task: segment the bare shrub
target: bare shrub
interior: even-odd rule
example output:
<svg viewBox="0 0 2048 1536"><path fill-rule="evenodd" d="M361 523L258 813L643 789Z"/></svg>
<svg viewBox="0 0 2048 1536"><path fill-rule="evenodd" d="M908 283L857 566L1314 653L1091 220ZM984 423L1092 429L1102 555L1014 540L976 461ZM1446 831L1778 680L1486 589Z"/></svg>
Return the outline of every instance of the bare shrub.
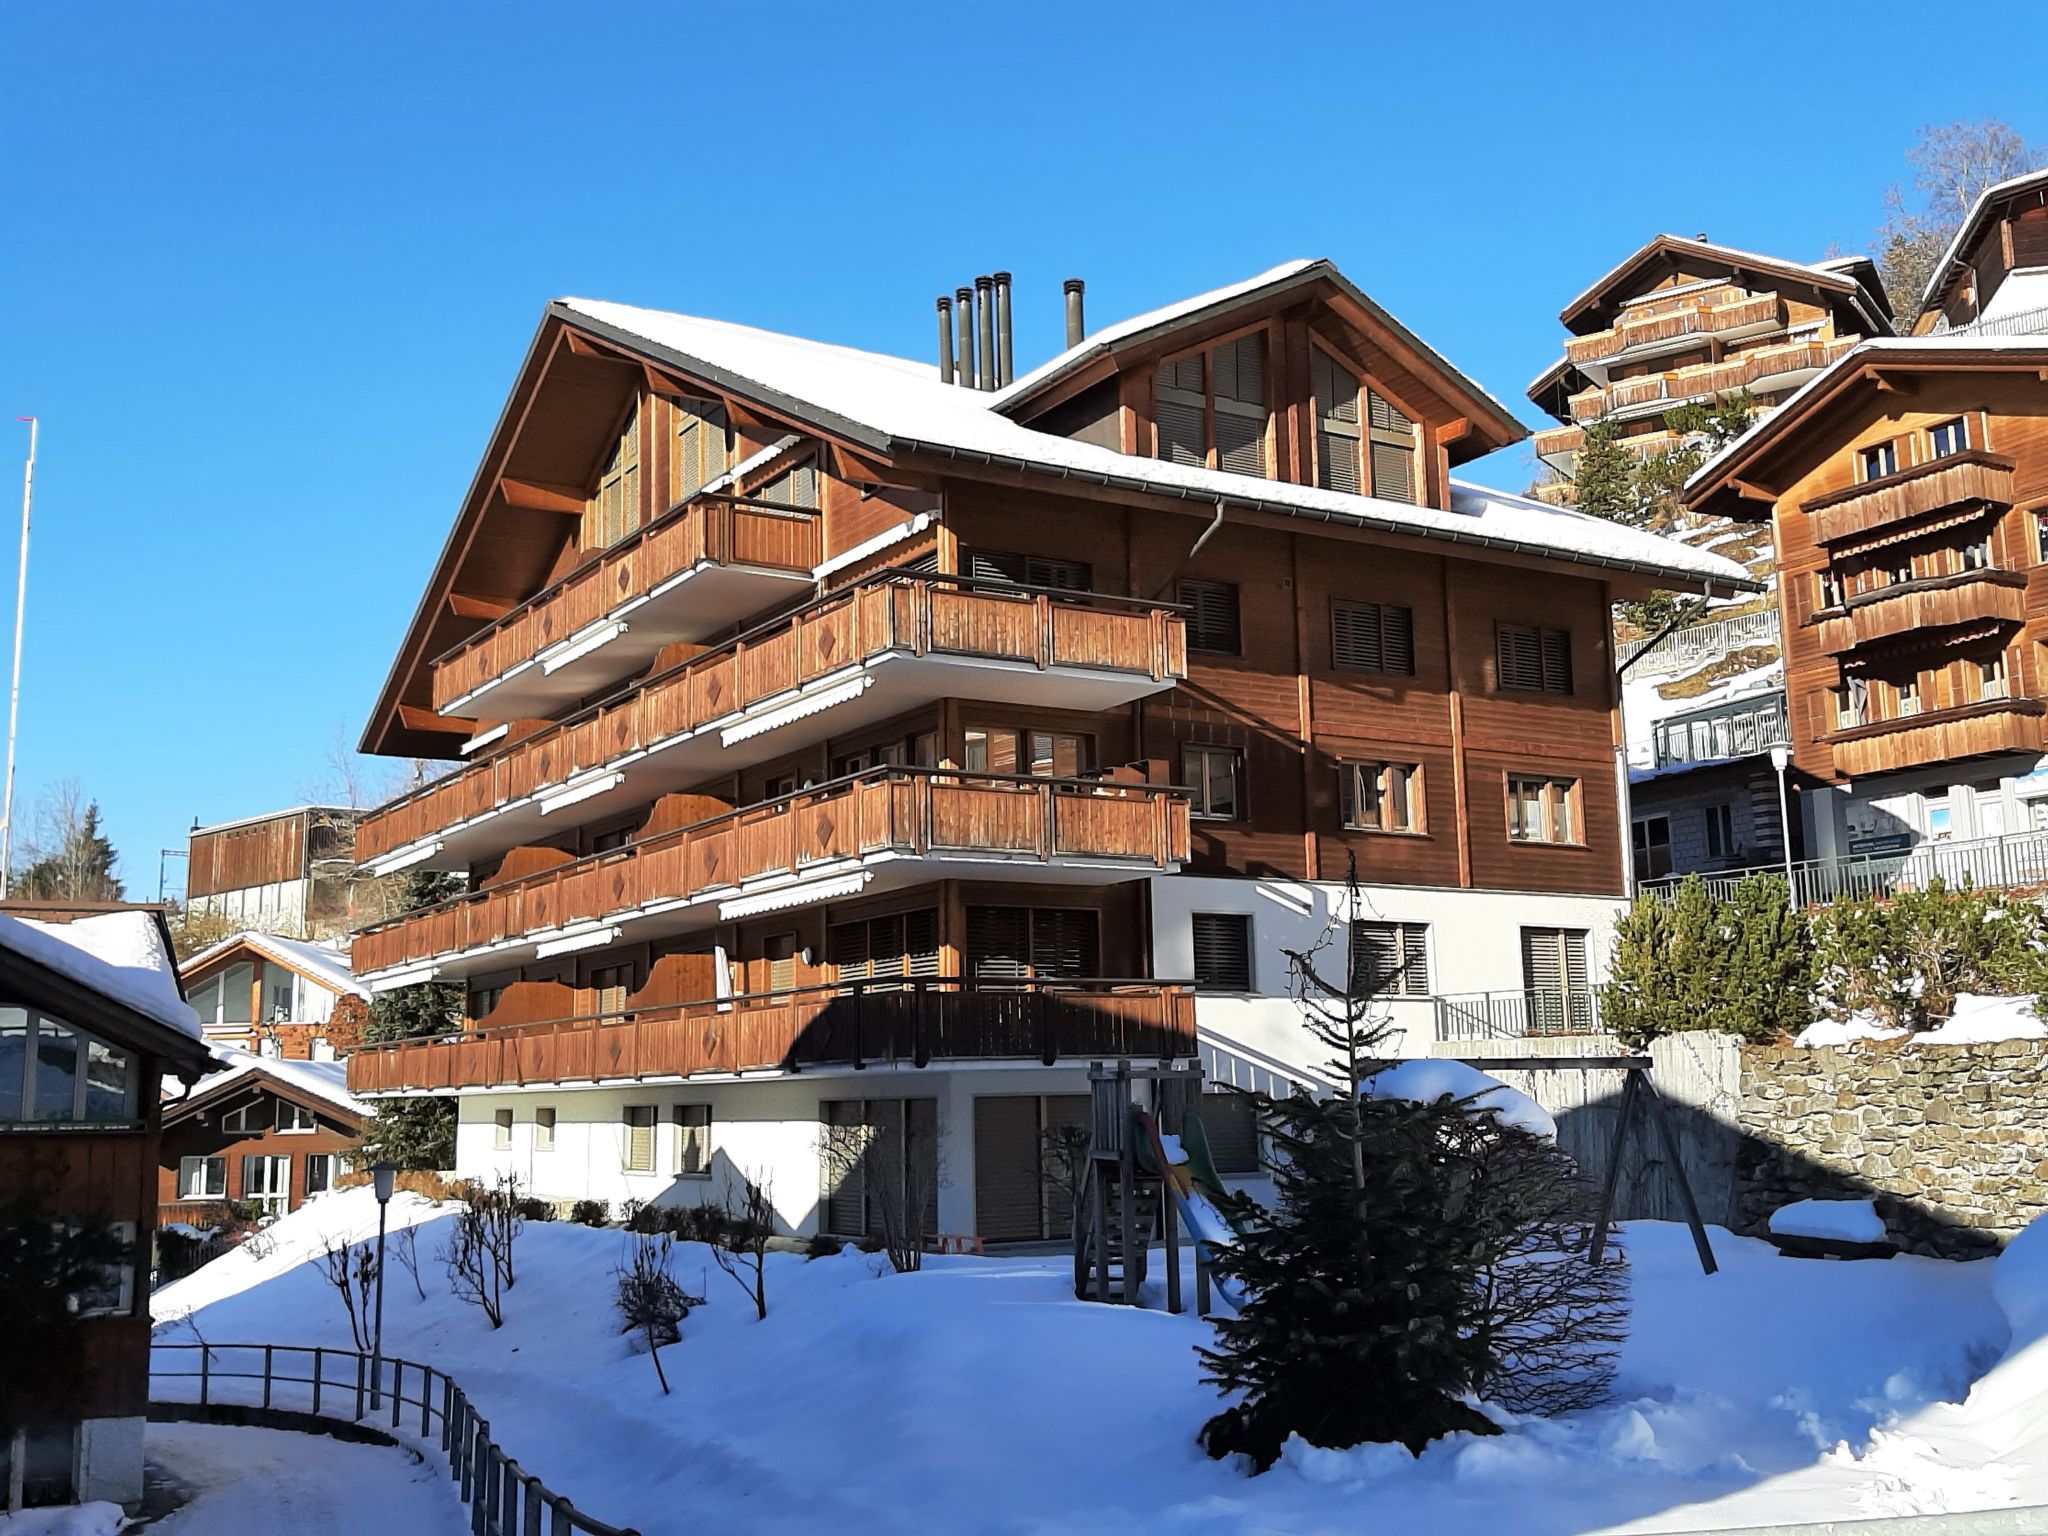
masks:
<svg viewBox="0 0 2048 1536"><path fill-rule="evenodd" d="M407 1225L391 1238L391 1242L397 1261L406 1271L412 1279L420 1300L425 1301L424 1288L419 1271L418 1246L418 1229L416 1225Z"/></svg>
<svg viewBox="0 0 2048 1536"><path fill-rule="evenodd" d="M323 1278L338 1294L346 1312L357 1351L367 1350L370 1345L371 1296L376 1283L378 1268L376 1254L369 1243L352 1244L331 1235L325 1239L319 1264Z"/></svg>
<svg viewBox="0 0 2048 1536"><path fill-rule="evenodd" d="M673 1237L666 1233L635 1235L629 1242L627 1262L616 1269L618 1290L615 1304L625 1331L643 1334L664 1395L670 1391L660 1356L660 1347L680 1341L679 1326L693 1306L703 1305L703 1297L686 1294L672 1272Z"/></svg>
<svg viewBox="0 0 2048 1536"><path fill-rule="evenodd" d="M499 1177L491 1187L469 1184L441 1255L454 1295L482 1309L494 1329L503 1325L503 1293L514 1287L513 1245L525 1222L519 1211L518 1176L509 1173Z"/></svg>
<svg viewBox="0 0 2048 1536"><path fill-rule="evenodd" d="M747 1292L761 1320L767 1316L765 1289L765 1252L774 1232L772 1203L767 1180L754 1178L742 1173L737 1181L741 1188L736 1197L732 1179L727 1178L722 1209L723 1232L710 1246L715 1263Z"/></svg>

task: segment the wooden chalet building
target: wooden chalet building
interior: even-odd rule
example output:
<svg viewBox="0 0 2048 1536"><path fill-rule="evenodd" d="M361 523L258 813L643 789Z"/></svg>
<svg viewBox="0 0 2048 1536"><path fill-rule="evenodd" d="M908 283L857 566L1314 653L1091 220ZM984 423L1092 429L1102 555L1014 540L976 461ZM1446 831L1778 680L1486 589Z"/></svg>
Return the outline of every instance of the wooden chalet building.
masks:
<svg viewBox="0 0 2048 1536"><path fill-rule="evenodd" d="M252 931L228 937L187 958L179 967L180 978L206 1039L220 1048L294 1060L332 1061L337 1054L335 1038L352 1043L366 1014L370 993L353 977L348 951L323 944Z"/></svg>
<svg viewBox="0 0 2048 1536"><path fill-rule="evenodd" d="M337 1188L348 1154L360 1146L369 1110L347 1093L343 1064L260 1056L218 1047L215 1054L226 1068L205 1078L164 1110L157 1190L160 1221L204 1228L221 1225L231 1203L265 1216L279 1216Z"/></svg>
<svg viewBox="0 0 2048 1536"><path fill-rule="evenodd" d="M143 1493L143 1439L149 1375L148 1257L155 1225L161 1079L167 1072L191 1082L212 1064L191 1012L180 997L169 935L159 908L43 909L15 902L0 911L0 1190L35 1201L54 1221L111 1228L132 1246L132 1258L71 1299L84 1361L72 1401L59 1403L56 1390L47 1416L0 1437L0 1509L104 1500L133 1506Z"/></svg>
<svg viewBox="0 0 2048 1536"><path fill-rule="evenodd" d="M1089 1058L1194 1056L1223 1081L1314 1080L1318 1055L1294 1022L1281 948L1309 945L1335 917L1352 858L1368 890L1356 933L1419 1052L1430 1049L1439 993L1586 988L1625 884L1609 602L1664 586L1743 588L1740 567L1660 539L1456 481L1456 466L1523 436L1511 414L1324 261L1300 262L1086 335L1078 283L1068 284L1066 348L1014 380L1007 275L939 303L939 366L659 311L571 299L548 306L362 740L365 751L459 759L460 767L365 818L356 847L371 875L417 866L466 872L467 894L355 934L355 975L375 990L434 980L468 989L470 1030L456 1040L361 1049L348 1062L354 1092L455 1094L459 1172L514 1168L541 1194L697 1202L721 1175L765 1177L790 1228L861 1232L874 1202L820 1173L820 1140L854 1126L940 1162L939 1228L994 1239L1037 1237L1057 1223L1038 1188L1038 1130L1072 1113Z"/></svg>
<svg viewBox="0 0 2048 1536"><path fill-rule="evenodd" d="M1979 196L1933 273L1912 328L1914 334L2026 335L2048 333L2048 169L1996 183Z"/></svg>
<svg viewBox="0 0 2048 1536"><path fill-rule="evenodd" d="M1989 864L1953 870L1983 883L2006 883L1995 865L2007 836L2048 828L2048 651L2048 336L1960 330L1948 334L1865 341L1802 389L1780 410L1703 466L1686 488L1687 504L1706 513L1773 522L1776 537L1789 726L1797 770L1820 786L1805 794L1806 847L1827 860L1899 855L1928 843L1982 843Z"/></svg>
<svg viewBox="0 0 2048 1536"><path fill-rule="evenodd" d="M1847 257L1806 264L1761 256L1695 238L1658 235L1571 301L1559 316L1570 334L1563 354L1530 384L1527 397L1561 425L1534 434L1537 457L1568 480L1585 426L1600 419L1616 423L1626 446L1645 459L1680 445L1663 418L1674 407L1743 392L1766 412L1864 337L1892 334L1891 311L1873 264L1867 257Z"/></svg>
<svg viewBox="0 0 2048 1536"><path fill-rule="evenodd" d="M309 939L345 933L353 918L349 905L355 822L360 813L348 808L309 805L192 829L188 847L186 906L192 912L212 912L249 927Z"/></svg>

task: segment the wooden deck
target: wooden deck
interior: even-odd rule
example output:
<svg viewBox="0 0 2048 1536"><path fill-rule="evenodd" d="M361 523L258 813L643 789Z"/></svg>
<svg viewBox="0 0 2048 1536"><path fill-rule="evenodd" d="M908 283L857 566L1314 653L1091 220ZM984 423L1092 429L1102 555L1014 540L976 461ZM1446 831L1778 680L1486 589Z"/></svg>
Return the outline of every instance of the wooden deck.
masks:
<svg viewBox="0 0 2048 1536"><path fill-rule="evenodd" d="M353 965L358 976L615 915L627 915L649 902L689 901L770 876L877 855L985 854L992 860L1052 861L1064 858L1127 861L1136 873L1180 863L1189 854L1188 800L1176 789L1143 784L886 767L873 769L497 885L359 931L353 942Z"/></svg>
<svg viewBox="0 0 2048 1536"><path fill-rule="evenodd" d="M1927 632L1929 640L1938 639L1941 631L1969 626L1973 634L1987 624L2018 623L2025 620L2025 572L1990 568L1901 583L1852 596L1841 608L1816 612L1820 651L1835 657L1873 643L1917 631Z"/></svg>
<svg viewBox="0 0 2048 1536"><path fill-rule="evenodd" d="M619 757L726 719L813 681L893 652L997 660L1048 671L1068 667L1127 673L1157 682L1182 680L1186 673L1185 624L1177 612L1134 599L1050 593L954 578L881 575L849 586L631 687L381 808L358 824L355 857L364 862L550 787Z"/></svg>
<svg viewBox="0 0 2048 1536"><path fill-rule="evenodd" d="M347 1059L351 1092L431 1091L566 1082L600 1082L821 1066L914 1065L947 1060L1039 1060L1099 1057L1175 1058L1195 1054L1194 996L1188 987L1149 981L1029 983L997 990L976 990L953 979L919 978L680 1004L466 1033L456 1037L363 1047Z"/></svg>
<svg viewBox="0 0 2048 1536"><path fill-rule="evenodd" d="M1821 738L1832 750L1836 771L1849 778L2007 751L2041 752L2043 745L2043 701L2031 698L1984 700L1950 709L1873 722L1833 732Z"/></svg>

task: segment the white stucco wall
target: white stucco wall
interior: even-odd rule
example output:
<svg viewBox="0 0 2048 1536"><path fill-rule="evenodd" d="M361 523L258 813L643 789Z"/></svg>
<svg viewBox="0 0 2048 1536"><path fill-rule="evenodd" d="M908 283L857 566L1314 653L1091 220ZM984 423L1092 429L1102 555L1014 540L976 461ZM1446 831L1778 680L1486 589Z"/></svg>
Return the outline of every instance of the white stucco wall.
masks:
<svg viewBox="0 0 2048 1536"><path fill-rule="evenodd" d="M217 913L251 928L282 931L302 931L305 917L306 883L304 879L229 890L191 898L187 904L192 910Z"/></svg>
<svg viewBox="0 0 2048 1536"><path fill-rule="evenodd" d="M76 1445L74 1482L79 1502L105 1501L130 1506L137 1504L144 1494L144 1447L145 1419L138 1417L87 1419L80 1424Z"/></svg>

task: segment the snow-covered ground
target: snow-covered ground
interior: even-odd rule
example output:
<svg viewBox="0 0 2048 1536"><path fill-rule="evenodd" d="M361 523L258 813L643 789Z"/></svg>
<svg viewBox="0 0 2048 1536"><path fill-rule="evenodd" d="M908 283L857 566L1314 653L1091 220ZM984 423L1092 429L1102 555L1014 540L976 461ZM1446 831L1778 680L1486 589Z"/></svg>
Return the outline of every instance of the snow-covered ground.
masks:
<svg viewBox="0 0 2048 1536"><path fill-rule="evenodd" d="M442 1212L401 1195L393 1220L427 1222L420 1235L427 1299L393 1269L386 1351L452 1372L478 1401L507 1452L596 1516L659 1536L715 1526L730 1530L1329 1531L1428 1529L1434 1536L1682 1529L2048 1500L2048 1343L1966 1392L2009 1339L1989 1264L1906 1258L1856 1265L1783 1259L1766 1244L1714 1232L1722 1273L1701 1276L1684 1229L1652 1222L1627 1227L1636 1315L1615 1400L1592 1412L1512 1423L1503 1437L1441 1441L1416 1460L1395 1447L1326 1452L1300 1447L1263 1478L1203 1458L1193 1433L1217 1405L1193 1352L1211 1333L1199 1319L1075 1302L1064 1257L932 1259L923 1275L895 1277L878 1257L771 1255L766 1322L698 1246L678 1245L678 1277L708 1298L663 1357L675 1394L664 1399L648 1362L618 1333L611 1300L625 1235L553 1223L526 1228L502 1331L450 1297L434 1263ZM307 1259L323 1230L374 1231L374 1203L359 1189L316 1202L277 1223L270 1256L228 1255L153 1298L159 1319L186 1315L211 1342L349 1342L343 1311Z"/></svg>
<svg viewBox="0 0 2048 1536"><path fill-rule="evenodd" d="M259 1429L191 1424L151 1424L146 1444L149 1458L194 1492L192 1501L149 1528L162 1536L363 1536L367 1533L410 1536L462 1536L470 1530L468 1514L454 1494L444 1467L394 1448L343 1443L324 1436Z"/></svg>
<svg viewBox="0 0 2048 1536"><path fill-rule="evenodd" d="M2048 1029L2037 1015L2033 997L1959 993L1950 1019L1913 1036L1917 1043L1955 1045L2048 1037ZM1868 1010L1859 1010L1842 1019L1822 1019L1802 1030L1794 1043L1801 1046L1838 1046L1855 1042L1905 1039L1910 1032L1885 1026Z"/></svg>

